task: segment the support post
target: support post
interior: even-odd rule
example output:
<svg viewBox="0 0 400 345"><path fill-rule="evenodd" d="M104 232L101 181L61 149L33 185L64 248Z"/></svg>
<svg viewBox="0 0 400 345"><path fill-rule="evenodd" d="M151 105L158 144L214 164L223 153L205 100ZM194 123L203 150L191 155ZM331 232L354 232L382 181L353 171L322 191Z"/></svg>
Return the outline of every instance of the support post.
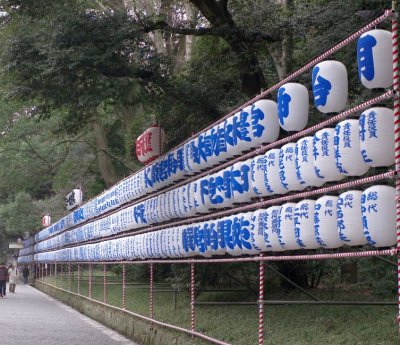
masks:
<svg viewBox="0 0 400 345"><path fill-rule="evenodd" d="M58 269L57 271L58 266L57 268L57 263L55 263L54 266L54 284L57 288L57 274L58 272L57 273Z"/></svg>
<svg viewBox="0 0 400 345"><path fill-rule="evenodd" d="M77 266L77 294L80 295L80 291L81 275L81 267L79 263Z"/></svg>
<svg viewBox="0 0 400 345"><path fill-rule="evenodd" d="M124 262L122 265L122 309L126 310L126 265Z"/></svg>
<svg viewBox="0 0 400 345"><path fill-rule="evenodd" d="M264 291L264 286L265 266L264 261L260 261L259 264L259 296L258 301L259 307L258 314L258 345L264 345ZM262 257L262 254L259 256Z"/></svg>
<svg viewBox="0 0 400 345"><path fill-rule="evenodd" d="M106 265L107 264L103 263L103 302L106 303L107 303L107 272Z"/></svg>
<svg viewBox="0 0 400 345"><path fill-rule="evenodd" d="M72 264L68 263L68 291L71 291L71 265Z"/></svg>
<svg viewBox="0 0 400 345"><path fill-rule="evenodd" d="M151 262L150 267L150 278L149 297L150 316L151 319L155 318L154 317L154 266ZM152 328L153 324L151 321L150 325L150 329Z"/></svg>
<svg viewBox="0 0 400 345"><path fill-rule="evenodd" d="M191 314L191 331L194 332L195 330L195 265L196 264L192 263L190 265L190 286ZM194 338L193 334L192 336L192 340Z"/></svg>
<svg viewBox="0 0 400 345"><path fill-rule="evenodd" d="M396 222L397 244L397 270L398 292L398 302L397 321L399 325L399 334L400 332L400 258L399 254L400 246L400 176L399 178L400 170L400 106L399 83L399 65L398 61L399 57L398 48L398 22L397 13L396 11L391 20L392 30L392 46L393 68L393 88L395 92L394 99L394 116L395 138L395 160L396 182ZM395 12L396 9L397 1L392 1L392 8Z"/></svg>
<svg viewBox="0 0 400 345"><path fill-rule="evenodd" d="M91 298L92 298L92 286L93 272L93 268L92 264L89 264L89 272L88 289L88 297Z"/></svg>

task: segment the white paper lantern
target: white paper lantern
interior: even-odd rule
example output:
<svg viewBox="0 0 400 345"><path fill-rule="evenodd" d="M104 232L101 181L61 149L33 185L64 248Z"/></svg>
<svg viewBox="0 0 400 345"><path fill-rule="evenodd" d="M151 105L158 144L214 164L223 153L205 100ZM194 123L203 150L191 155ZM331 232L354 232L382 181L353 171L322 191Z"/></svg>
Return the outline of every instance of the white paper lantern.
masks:
<svg viewBox="0 0 400 345"><path fill-rule="evenodd" d="M230 181L227 181L227 185L231 190L234 205L235 204L246 203L250 201L255 195L251 183L251 166L252 158L242 162L235 163L231 168L230 173Z"/></svg>
<svg viewBox="0 0 400 345"><path fill-rule="evenodd" d="M351 190L340 194L337 201L337 225L341 241L348 246L355 246L367 244L367 241L364 235L362 222L361 205L361 201L362 191Z"/></svg>
<svg viewBox="0 0 400 345"><path fill-rule="evenodd" d="M287 191L298 191L304 189L305 185L300 182L297 177L296 164L296 153L295 155L296 143L288 143L283 146L280 150L279 157L279 174L281 183L283 188Z"/></svg>
<svg viewBox="0 0 400 345"><path fill-rule="evenodd" d="M296 170L296 175L298 180L304 187L313 186L319 187L324 183L324 179L317 176L315 170L314 164L313 147L313 137L309 136L301 139L296 143L295 152L296 156L295 160Z"/></svg>
<svg viewBox="0 0 400 345"><path fill-rule="evenodd" d="M209 176L205 176L205 177L199 179L195 181L194 182L194 200L196 211L196 213L208 213L211 206L210 204L209 197L209 181L208 183Z"/></svg>
<svg viewBox="0 0 400 345"><path fill-rule="evenodd" d="M252 223L251 228L251 239L252 247L257 250L262 252L267 251L272 251L272 246L271 242L269 238L264 237L269 235L266 231L266 220L267 218L265 209L259 209L254 211L251 219Z"/></svg>
<svg viewBox="0 0 400 345"><path fill-rule="evenodd" d="M274 251L281 251L285 248L282 247L283 243L280 231L279 220L280 206L273 206L266 209L265 214L265 223L264 240L267 245L271 245L271 249Z"/></svg>
<svg viewBox="0 0 400 345"><path fill-rule="evenodd" d="M335 159L334 144L335 129L331 128L326 128L316 132L313 139L313 146L314 164L316 175L320 178L327 182L332 181L339 181L345 177L337 168Z"/></svg>
<svg viewBox="0 0 400 345"><path fill-rule="evenodd" d="M252 213L251 212L247 213L241 213L236 215L225 217L219 221L225 223L223 227L227 230L224 233L224 239L226 247L226 252L233 256L237 256L245 254L251 254L256 253L259 251L253 248L251 242L251 219Z"/></svg>
<svg viewBox="0 0 400 345"><path fill-rule="evenodd" d="M312 86L315 105L320 112L325 113L340 112L345 108L348 96L348 80L346 68L342 62L329 60L330 61L324 61L318 64L313 68L312 75Z"/></svg>
<svg viewBox="0 0 400 345"><path fill-rule="evenodd" d="M392 37L391 32L384 30L376 29L367 32L360 36L357 43L357 57L359 78L362 84L368 89L377 88L387 88L391 86L393 82L392 42Z"/></svg>
<svg viewBox="0 0 400 345"><path fill-rule="evenodd" d="M184 167L185 175L187 176L194 175L195 173L192 167L193 162L192 159L192 141L189 141L184 144L184 163L185 163Z"/></svg>
<svg viewBox="0 0 400 345"><path fill-rule="evenodd" d="M300 248L296 240L295 231L294 216L294 212L296 204L294 203L286 203L281 206L278 217L278 221L279 231L281 238L281 244L284 250L291 250L300 249Z"/></svg>
<svg viewBox="0 0 400 345"><path fill-rule="evenodd" d="M363 226L364 234L369 244L378 247L384 247L391 246L396 244L396 215L395 198L396 192L394 187L382 185L377 185L367 189L362 193L361 200L361 206Z"/></svg>
<svg viewBox="0 0 400 345"><path fill-rule="evenodd" d="M278 91L278 111L279 123L282 128L287 131L300 131L306 127L308 119L309 101L307 88L303 85L298 83L287 83L280 87Z"/></svg>
<svg viewBox="0 0 400 345"><path fill-rule="evenodd" d="M273 149L266 152L265 157L265 161L264 186L264 190L266 191L265 195L285 194L288 190L284 188L281 182L280 173L279 161L280 149Z"/></svg>
<svg viewBox="0 0 400 345"><path fill-rule="evenodd" d="M278 112L277 103L271 100L266 100L262 99L255 102L251 107L251 127L252 143L251 147L257 147L262 144L274 142L278 138L280 129L278 117Z"/></svg>
<svg viewBox="0 0 400 345"><path fill-rule="evenodd" d="M395 154L393 111L394 110L382 107L375 107L367 110L362 113L359 119L360 143L361 154L365 163L370 166L374 167L389 166L394 164Z"/></svg>
<svg viewBox="0 0 400 345"><path fill-rule="evenodd" d="M361 154L360 147L358 120L350 119L338 123L335 128L334 148L335 152L336 166L341 173L348 176L360 176L364 174L368 171L369 167L364 161Z"/></svg>
<svg viewBox="0 0 400 345"><path fill-rule="evenodd" d="M315 238L314 227L314 218L315 204L315 200L311 200L305 199L296 204L295 209L294 217L295 229L296 242L300 248L309 249L314 249L319 247L319 245Z"/></svg>
<svg viewBox="0 0 400 345"><path fill-rule="evenodd" d="M186 189L186 195L187 213L187 217L194 216L196 213L196 209L194 199L195 201L194 190L194 185L196 185L192 182L189 183L185 185Z"/></svg>
<svg viewBox="0 0 400 345"><path fill-rule="evenodd" d="M210 175L208 180L209 186L209 195L210 207L218 209L221 208L231 207L235 201L234 198L232 188L232 179L231 181L232 172L231 174L232 167L229 167L214 174Z"/></svg>
<svg viewBox="0 0 400 345"><path fill-rule="evenodd" d="M314 219L314 225L315 237L320 246L326 248L337 248L343 245L342 241L341 241L337 227L337 204L338 196L324 196L316 200L315 206Z"/></svg>

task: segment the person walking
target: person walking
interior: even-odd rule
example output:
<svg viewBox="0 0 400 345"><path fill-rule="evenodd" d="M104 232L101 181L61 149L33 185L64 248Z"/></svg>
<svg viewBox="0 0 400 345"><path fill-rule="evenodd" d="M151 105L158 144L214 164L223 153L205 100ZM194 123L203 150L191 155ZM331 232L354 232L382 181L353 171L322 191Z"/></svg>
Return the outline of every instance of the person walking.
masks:
<svg viewBox="0 0 400 345"><path fill-rule="evenodd" d="M29 269L27 265L25 265L23 269L23 272L24 284L27 284L28 282L29 273L30 273Z"/></svg>
<svg viewBox="0 0 400 345"><path fill-rule="evenodd" d="M18 277L18 270L13 264L9 270L8 269L9 283L9 292L14 293L15 293L15 288L17 283Z"/></svg>
<svg viewBox="0 0 400 345"><path fill-rule="evenodd" d="M0 298L6 297L5 296L5 291L6 283L8 275L8 272L7 268L4 263L0 263Z"/></svg>

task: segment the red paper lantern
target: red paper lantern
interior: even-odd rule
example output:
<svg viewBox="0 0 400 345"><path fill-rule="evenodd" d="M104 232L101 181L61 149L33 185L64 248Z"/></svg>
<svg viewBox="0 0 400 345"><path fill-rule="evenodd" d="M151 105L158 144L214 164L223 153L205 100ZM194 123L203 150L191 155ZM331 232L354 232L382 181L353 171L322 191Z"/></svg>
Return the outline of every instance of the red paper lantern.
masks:
<svg viewBox="0 0 400 345"><path fill-rule="evenodd" d="M141 163L146 164L150 163L156 159L161 155L164 142L165 138L165 134L162 128L157 125L158 124L153 124L138 137L136 141L136 154L137 158Z"/></svg>
<svg viewBox="0 0 400 345"><path fill-rule="evenodd" d="M42 225L43 227L47 227L51 225L51 219L50 215L46 215L42 217Z"/></svg>

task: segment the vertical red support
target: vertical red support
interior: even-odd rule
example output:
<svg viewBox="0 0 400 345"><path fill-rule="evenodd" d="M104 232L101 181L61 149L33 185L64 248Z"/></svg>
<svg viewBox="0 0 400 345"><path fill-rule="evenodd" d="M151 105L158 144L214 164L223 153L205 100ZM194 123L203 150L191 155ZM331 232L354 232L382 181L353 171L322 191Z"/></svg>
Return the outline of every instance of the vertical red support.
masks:
<svg viewBox="0 0 400 345"><path fill-rule="evenodd" d="M107 274L106 265L104 262L103 267L103 302L106 303L107 303Z"/></svg>
<svg viewBox="0 0 400 345"><path fill-rule="evenodd" d="M93 268L92 264L89 264L89 273L88 290L88 297L91 298L92 298L92 286L93 272Z"/></svg>
<svg viewBox="0 0 400 345"><path fill-rule="evenodd" d="M81 275L81 267L79 263L77 266L77 294L80 295L80 291Z"/></svg>
<svg viewBox="0 0 400 345"><path fill-rule="evenodd" d="M151 262L150 267L150 283L149 296L150 314L150 318L153 319L154 317L154 266ZM152 325L154 324L150 323L150 327L154 326Z"/></svg>
<svg viewBox="0 0 400 345"><path fill-rule="evenodd" d="M126 265L124 262L122 265L122 309L126 310Z"/></svg>
<svg viewBox="0 0 400 345"><path fill-rule="evenodd" d="M397 213L396 221L397 243L397 249L400 250L400 176L398 175L400 172L400 106L399 83L399 68L398 37L398 23L397 12L394 12L391 23L392 25L392 45L393 67L393 88L395 92L394 99L394 113L395 147L395 159L396 181L396 215ZM400 327L400 261L399 250L397 256L397 261L398 265L397 269L398 291L398 302L397 321ZM392 1L392 9L396 11L396 1Z"/></svg>
<svg viewBox="0 0 400 345"><path fill-rule="evenodd" d="M192 263L190 265L190 296L191 316L191 331L194 332L195 330L195 265L196 264ZM192 336L192 340L194 338L193 334Z"/></svg>
<svg viewBox="0 0 400 345"><path fill-rule="evenodd" d="M258 299L259 308L258 315L259 313L258 320L258 345L264 345L264 286L265 268L264 261L260 261L259 264L259 301ZM262 254L259 256L262 257Z"/></svg>
<svg viewBox="0 0 400 345"><path fill-rule="evenodd" d="M72 264L68 263L68 291L71 291L71 265Z"/></svg>

